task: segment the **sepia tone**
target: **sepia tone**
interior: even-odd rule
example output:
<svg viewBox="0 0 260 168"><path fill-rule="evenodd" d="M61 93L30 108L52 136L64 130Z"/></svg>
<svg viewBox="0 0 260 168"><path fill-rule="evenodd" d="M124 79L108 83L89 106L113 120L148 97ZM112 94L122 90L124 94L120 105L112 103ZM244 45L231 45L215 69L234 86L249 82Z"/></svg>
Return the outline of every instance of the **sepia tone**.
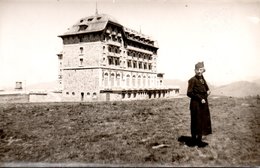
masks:
<svg viewBox="0 0 260 168"><path fill-rule="evenodd" d="M63 51L58 56L60 64L60 72L59 76L62 93L62 101L86 101L101 100L105 101L114 100L127 100L169 97L178 94L178 88L168 88L163 85L163 73L157 73L157 53L158 47L157 42L146 35L123 26L111 16L104 14L100 14L96 13L96 15L82 18L65 33L59 36L63 41Z"/></svg>

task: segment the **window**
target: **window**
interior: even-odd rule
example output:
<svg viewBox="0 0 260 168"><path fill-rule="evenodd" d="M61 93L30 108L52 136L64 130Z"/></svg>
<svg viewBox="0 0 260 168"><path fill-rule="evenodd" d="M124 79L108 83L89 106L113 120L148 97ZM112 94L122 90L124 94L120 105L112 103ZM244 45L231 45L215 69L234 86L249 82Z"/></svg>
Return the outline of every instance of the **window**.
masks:
<svg viewBox="0 0 260 168"><path fill-rule="evenodd" d="M83 66L83 58L80 58L80 66Z"/></svg>
<svg viewBox="0 0 260 168"><path fill-rule="evenodd" d="M108 86L108 73L105 73L104 76L104 86Z"/></svg>
<svg viewBox="0 0 260 168"><path fill-rule="evenodd" d="M75 92L72 92L72 95L75 95Z"/></svg>
<svg viewBox="0 0 260 168"><path fill-rule="evenodd" d="M115 76L114 74L111 74L111 87L113 87L114 86Z"/></svg>
<svg viewBox="0 0 260 168"><path fill-rule="evenodd" d="M67 95L69 95L69 92L66 92Z"/></svg>
<svg viewBox="0 0 260 168"><path fill-rule="evenodd" d="M81 92L81 101L84 101L84 92Z"/></svg>
<svg viewBox="0 0 260 168"><path fill-rule="evenodd" d="M112 49L110 45L108 48L109 53L110 52L112 52Z"/></svg>
<svg viewBox="0 0 260 168"><path fill-rule="evenodd" d="M142 69L142 62L139 62L139 69Z"/></svg>
<svg viewBox="0 0 260 168"><path fill-rule="evenodd" d="M133 93L133 97L136 98L136 93Z"/></svg>
<svg viewBox="0 0 260 168"><path fill-rule="evenodd" d="M79 31L85 31L88 27L88 25L79 25Z"/></svg>
<svg viewBox="0 0 260 168"><path fill-rule="evenodd" d="M133 68L137 68L137 62L135 60L133 63Z"/></svg>
<svg viewBox="0 0 260 168"><path fill-rule="evenodd" d="M152 65L150 63L148 68L149 68L150 71L152 69Z"/></svg>
<svg viewBox="0 0 260 168"><path fill-rule="evenodd" d="M100 20L101 18L102 17L97 17L97 20Z"/></svg>
<svg viewBox="0 0 260 168"><path fill-rule="evenodd" d="M144 69L147 69L147 63L144 63Z"/></svg>
<svg viewBox="0 0 260 168"><path fill-rule="evenodd" d="M131 60L128 60L127 63L128 67L132 67L132 65Z"/></svg>
<svg viewBox="0 0 260 168"><path fill-rule="evenodd" d="M89 18L88 21L92 21L93 19L94 18Z"/></svg>
<svg viewBox="0 0 260 168"><path fill-rule="evenodd" d="M143 86L146 86L146 78L147 77L143 76Z"/></svg>
<svg viewBox="0 0 260 168"><path fill-rule="evenodd" d="M137 80L138 86L139 88L141 85L141 76L138 76L138 82Z"/></svg>
<svg viewBox="0 0 260 168"><path fill-rule="evenodd" d="M96 99L97 97L97 95L95 91L93 94L93 99Z"/></svg>
<svg viewBox="0 0 260 168"><path fill-rule="evenodd" d="M80 47L80 54L83 54L83 47Z"/></svg>
<svg viewBox="0 0 260 168"><path fill-rule="evenodd" d="M113 58L111 57L108 58L109 65L112 65L113 63Z"/></svg>
<svg viewBox="0 0 260 168"><path fill-rule="evenodd" d="M126 86L129 86L130 84L130 75L127 75L126 80Z"/></svg>
<svg viewBox="0 0 260 168"><path fill-rule="evenodd" d="M136 78L135 74L132 78L132 84L134 87L136 82Z"/></svg>
<svg viewBox="0 0 260 168"><path fill-rule="evenodd" d="M117 86L120 86L120 74L117 74L116 76L116 80Z"/></svg>
<svg viewBox="0 0 260 168"><path fill-rule="evenodd" d="M119 58L114 58L115 60L115 65L120 65Z"/></svg>

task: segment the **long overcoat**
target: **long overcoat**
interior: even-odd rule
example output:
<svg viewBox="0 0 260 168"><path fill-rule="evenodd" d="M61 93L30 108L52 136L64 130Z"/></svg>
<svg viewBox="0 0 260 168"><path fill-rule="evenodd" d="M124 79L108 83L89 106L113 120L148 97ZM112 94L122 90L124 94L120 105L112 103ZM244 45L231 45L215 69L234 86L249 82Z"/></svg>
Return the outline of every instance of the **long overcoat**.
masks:
<svg viewBox="0 0 260 168"><path fill-rule="evenodd" d="M191 134L194 135L207 135L212 133L211 123L210 114L207 97L208 97L207 90L208 92L209 88L203 76L199 76L195 75L195 76L191 78L188 82L187 96L191 98L190 103L191 124ZM203 99L207 102L203 104L202 105L202 100Z"/></svg>

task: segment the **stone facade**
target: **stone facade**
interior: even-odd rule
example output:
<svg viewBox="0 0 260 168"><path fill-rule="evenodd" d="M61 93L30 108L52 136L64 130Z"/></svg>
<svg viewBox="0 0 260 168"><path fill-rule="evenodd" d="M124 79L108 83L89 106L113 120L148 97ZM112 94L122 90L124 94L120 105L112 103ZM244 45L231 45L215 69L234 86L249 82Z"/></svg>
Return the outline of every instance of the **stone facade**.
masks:
<svg viewBox="0 0 260 168"><path fill-rule="evenodd" d="M60 67L59 74L60 89L62 90L62 101L99 101L122 100L144 99L155 98L169 97L174 95L178 92L178 88L168 88L163 85L163 73L157 73L157 53L158 47L156 41L145 35L136 31L126 28L120 24L111 16L103 14L97 14L95 15L80 19L77 23L72 26L67 32L60 36L63 41L63 51L58 55Z"/></svg>

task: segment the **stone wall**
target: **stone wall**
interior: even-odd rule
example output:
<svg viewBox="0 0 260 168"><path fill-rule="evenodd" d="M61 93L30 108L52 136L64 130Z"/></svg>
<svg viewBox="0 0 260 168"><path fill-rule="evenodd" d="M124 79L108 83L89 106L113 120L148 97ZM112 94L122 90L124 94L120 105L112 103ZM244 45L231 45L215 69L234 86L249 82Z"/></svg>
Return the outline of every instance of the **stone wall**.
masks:
<svg viewBox="0 0 260 168"><path fill-rule="evenodd" d="M60 92L50 92L46 93L30 93L29 96L29 102L60 102L61 100L62 93Z"/></svg>
<svg viewBox="0 0 260 168"><path fill-rule="evenodd" d="M76 44L64 45L63 52L63 68L79 67L92 66L99 66L100 64L101 58L102 56L103 46L101 42L95 42L91 43L80 43Z"/></svg>
<svg viewBox="0 0 260 168"><path fill-rule="evenodd" d="M0 103L25 103L29 102L29 96L28 94L24 94L16 93L14 94L4 94L0 95Z"/></svg>
<svg viewBox="0 0 260 168"><path fill-rule="evenodd" d="M99 87L100 85L99 80L99 76L101 69L76 69L74 70L64 70L63 74L64 78L63 79L64 87L62 95L62 101L86 101L97 100L99 95L100 90Z"/></svg>
<svg viewBox="0 0 260 168"><path fill-rule="evenodd" d="M154 90L146 91L135 91L137 92L129 91L115 93L113 92L105 92L100 94L100 101L121 101L136 100L153 99L164 99L176 97L178 94L175 89L174 90L170 90L166 91L165 90L159 91L152 91Z"/></svg>

